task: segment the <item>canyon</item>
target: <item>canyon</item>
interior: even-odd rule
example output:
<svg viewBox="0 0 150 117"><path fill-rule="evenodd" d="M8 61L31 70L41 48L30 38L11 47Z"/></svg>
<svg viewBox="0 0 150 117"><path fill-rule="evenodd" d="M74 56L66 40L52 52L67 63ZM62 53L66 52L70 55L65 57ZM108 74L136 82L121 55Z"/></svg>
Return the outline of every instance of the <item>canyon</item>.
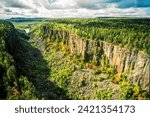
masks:
<svg viewBox="0 0 150 117"><path fill-rule="evenodd" d="M58 43L63 42L69 49L72 54L74 54L81 55L85 61L95 61L95 63L99 63L102 65L104 65L104 59L107 59L110 65L114 66L116 70L117 73L128 73L128 78L131 84L136 85L140 85L142 89L142 90L149 91L150 85L150 57L149 55L144 53L141 51L137 51L118 46L107 42L102 41L98 41L87 39L80 38L80 37L69 33L64 31L60 31L48 29L46 27L41 27L41 30L43 34L46 33L46 39L48 38L50 42L53 36L56 40ZM64 38L66 39L64 43Z"/></svg>
<svg viewBox="0 0 150 117"><path fill-rule="evenodd" d="M60 30L57 25L46 24L36 25L30 29L29 33L22 30L17 30L11 23L3 21L4 22L0 22L1 27L0 34L1 35L0 42L0 56L0 77L1 75L0 85L1 89L0 98L5 99L81 99L98 99L102 100L119 99L123 100L128 99L149 99L150 81L150 59L149 54L139 50L130 49L119 44L110 43L105 41L99 40L92 38L84 38L67 30L61 25L62 29Z"/></svg>

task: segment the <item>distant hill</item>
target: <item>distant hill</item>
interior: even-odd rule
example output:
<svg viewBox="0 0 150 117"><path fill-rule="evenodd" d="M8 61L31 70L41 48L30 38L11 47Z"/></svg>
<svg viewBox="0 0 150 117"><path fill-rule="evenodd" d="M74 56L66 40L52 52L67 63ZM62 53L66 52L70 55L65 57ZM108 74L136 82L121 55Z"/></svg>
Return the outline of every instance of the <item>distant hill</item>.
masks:
<svg viewBox="0 0 150 117"><path fill-rule="evenodd" d="M15 22L27 22L40 21L49 21L51 19L45 18L27 18L17 17L13 17L15 18L6 19L6 21Z"/></svg>

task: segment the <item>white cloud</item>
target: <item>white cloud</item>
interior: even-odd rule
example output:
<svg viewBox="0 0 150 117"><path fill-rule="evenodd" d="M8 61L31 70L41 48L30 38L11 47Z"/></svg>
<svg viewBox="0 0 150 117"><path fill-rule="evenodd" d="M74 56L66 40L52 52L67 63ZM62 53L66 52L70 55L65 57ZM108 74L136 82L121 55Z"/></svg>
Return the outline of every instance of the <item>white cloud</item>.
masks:
<svg viewBox="0 0 150 117"><path fill-rule="evenodd" d="M56 1L52 3L49 5L48 5L47 9L77 9L77 1L75 0L56 0Z"/></svg>
<svg viewBox="0 0 150 117"><path fill-rule="evenodd" d="M114 8L116 7L112 8L108 8L104 10L100 10L96 12L98 13L95 14L96 17L101 16L109 16L114 17L114 16L118 17L122 16L123 17L146 17L147 15L145 11L145 10L137 8L132 8L124 9Z"/></svg>
<svg viewBox="0 0 150 117"><path fill-rule="evenodd" d="M90 17L109 16L141 16L145 17L146 16L150 16L150 11L149 13L150 8L137 8L133 7L127 8L121 9L123 8L118 8L118 3L113 1L117 1L115 0L2 0L1 4L0 5L0 18L20 17L20 16L27 17L53 17L51 18L60 17L58 18L65 17ZM7 12L7 14L5 9L8 9L12 12Z"/></svg>

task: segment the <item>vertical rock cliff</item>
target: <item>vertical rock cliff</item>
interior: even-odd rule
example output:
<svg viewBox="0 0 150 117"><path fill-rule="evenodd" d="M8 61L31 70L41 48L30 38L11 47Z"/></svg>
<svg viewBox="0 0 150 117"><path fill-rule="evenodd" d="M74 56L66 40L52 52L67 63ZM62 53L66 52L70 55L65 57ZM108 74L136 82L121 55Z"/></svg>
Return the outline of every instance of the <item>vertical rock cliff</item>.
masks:
<svg viewBox="0 0 150 117"><path fill-rule="evenodd" d="M110 65L116 66L115 67L118 73L128 72L129 73L129 77L128 77L133 84L135 85L139 85L141 86L143 90L149 90L149 88L150 82L149 84L150 76L150 57L147 55L141 52L138 52L126 49L127 48L122 48L118 46L116 46L110 43L100 41L88 40L81 39L78 37L71 35L70 34L68 41L68 46L70 49L71 53L76 54L82 55L84 59L93 60L94 58L97 62L101 62L101 56L105 56L108 60ZM86 58L87 57L89 58Z"/></svg>

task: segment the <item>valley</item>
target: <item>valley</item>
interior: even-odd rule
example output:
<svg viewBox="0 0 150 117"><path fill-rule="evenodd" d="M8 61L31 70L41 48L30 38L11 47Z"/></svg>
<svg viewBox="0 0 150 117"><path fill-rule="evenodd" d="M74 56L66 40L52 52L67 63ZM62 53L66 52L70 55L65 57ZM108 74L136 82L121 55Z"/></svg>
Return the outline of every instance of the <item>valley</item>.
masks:
<svg viewBox="0 0 150 117"><path fill-rule="evenodd" d="M113 100L117 99L122 100L134 100L149 99L150 82L150 59L149 55L150 49L150 34L149 36L150 28L148 27L149 19L125 19L117 18L119 19L111 18L96 18L94 19L54 19L50 21L43 22L36 24L33 22L28 22L14 23L15 28L7 22L0 22L4 28L1 28L1 40L0 73L1 77L0 86L2 90L1 92L0 98L5 99L47 99L45 100L54 99L65 99L87 100L91 99L104 100ZM29 33L24 29L29 29L30 27ZM4 81L9 81L8 83L4 83ZM6 34L2 32L8 32ZM8 28L11 27L11 30Z"/></svg>

